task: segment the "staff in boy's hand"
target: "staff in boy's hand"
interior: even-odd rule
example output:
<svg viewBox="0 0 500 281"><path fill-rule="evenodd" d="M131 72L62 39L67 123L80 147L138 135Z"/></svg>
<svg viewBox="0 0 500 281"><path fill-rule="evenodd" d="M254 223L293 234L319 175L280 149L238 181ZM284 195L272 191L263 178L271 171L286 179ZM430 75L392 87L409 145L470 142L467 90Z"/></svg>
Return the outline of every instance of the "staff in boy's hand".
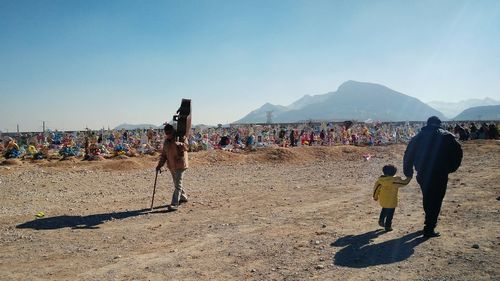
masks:
<svg viewBox="0 0 500 281"><path fill-rule="evenodd" d="M156 170L155 180L154 182L154 186L152 198L151 205L151 211L153 210L154 198L155 194L156 186L157 181L158 173L161 173L161 170Z"/></svg>

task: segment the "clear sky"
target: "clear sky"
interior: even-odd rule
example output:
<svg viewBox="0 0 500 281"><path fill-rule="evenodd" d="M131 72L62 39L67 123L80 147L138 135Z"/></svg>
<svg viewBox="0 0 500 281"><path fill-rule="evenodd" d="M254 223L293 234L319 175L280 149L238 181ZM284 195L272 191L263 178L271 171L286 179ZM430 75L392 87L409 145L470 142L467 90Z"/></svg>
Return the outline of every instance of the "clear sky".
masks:
<svg viewBox="0 0 500 281"><path fill-rule="evenodd" d="M193 105L193 124L213 124L234 122L265 103L288 105L306 94L313 95L335 91L340 84L348 80L378 83L424 101L457 101L470 98L500 98L500 1L496 0L421 0L367 1L273 0L181 0L177 1L37 0L0 0L0 131L15 131L18 123L22 131L41 130L42 121L47 121L48 128L64 130L114 127L122 123L149 123L158 125L170 119L179 106L181 98L191 98Z"/></svg>

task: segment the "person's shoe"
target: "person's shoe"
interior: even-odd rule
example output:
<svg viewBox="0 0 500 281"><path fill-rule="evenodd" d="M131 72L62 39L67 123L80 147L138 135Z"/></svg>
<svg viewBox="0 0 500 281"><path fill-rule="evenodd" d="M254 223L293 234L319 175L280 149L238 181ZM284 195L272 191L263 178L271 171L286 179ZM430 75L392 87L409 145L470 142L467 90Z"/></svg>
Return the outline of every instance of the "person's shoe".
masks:
<svg viewBox="0 0 500 281"><path fill-rule="evenodd" d="M385 231L388 232L392 231L393 230L392 227L385 227Z"/></svg>
<svg viewBox="0 0 500 281"><path fill-rule="evenodd" d="M178 207L178 205L168 205L167 209L169 210L167 211L177 211Z"/></svg>
<svg viewBox="0 0 500 281"><path fill-rule="evenodd" d="M434 230L430 231L424 231L423 237L424 236L425 238L429 238L438 237L440 236L440 233L439 232L435 232Z"/></svg>
<svg viewBox="0 0 500 281"><path fill-rule="evenodd" d="M384 224L382 220L378 220L380 221L378 222L379 226L384 227Z"/></svg>

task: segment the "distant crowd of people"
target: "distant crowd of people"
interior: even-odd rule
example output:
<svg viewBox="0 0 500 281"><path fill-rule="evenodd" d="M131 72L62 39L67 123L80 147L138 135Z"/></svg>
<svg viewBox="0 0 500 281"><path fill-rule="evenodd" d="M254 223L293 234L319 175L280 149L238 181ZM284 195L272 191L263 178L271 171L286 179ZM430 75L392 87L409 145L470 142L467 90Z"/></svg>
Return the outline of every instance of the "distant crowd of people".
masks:
<svg viewBox="0 0 500 281"><path fill-rule="evenodd" d="M498 128L496 124L492 122L488 124L484 122L478 127L474 122L467 124L464 123L460 124L456 124L451 130L451 125L448 129L448 131L453 132L458 138L458 139L462 141L478 139L499 139L499 132Z"/></svg>
<svg viewBox="0 0 500 281"><path fill-rule="evenodd" d="M204 150L219 149L235 151L246 149L252 150L262 147L332 146L337 145L358 145L362 146L385 145L400 143L406 143L421 130L425 123L421 122L405 122L391 123L387 122L357 123L347 121L336 123L306 123L284 124L252 125L242 124L238 125L210 127L196 127L192 129L188 141L188 148L191 152ZM126 156L133 156L141 154L154 154L160 152L164 141L164 135L160 130L151 128L138 130L105 130L93 131L89 130L69 132L54 131L42 133L24 133L7 136L2 136L3 142L0 142L0 155L5 158L31 158L38 159L75 156L90 160L103 157ZM468 123L455 123L451 122L442 124L444 128L451 132L461 141L480 139L499 139L498 125L494 122L484 123L478 125L474 122Z"/></svg>

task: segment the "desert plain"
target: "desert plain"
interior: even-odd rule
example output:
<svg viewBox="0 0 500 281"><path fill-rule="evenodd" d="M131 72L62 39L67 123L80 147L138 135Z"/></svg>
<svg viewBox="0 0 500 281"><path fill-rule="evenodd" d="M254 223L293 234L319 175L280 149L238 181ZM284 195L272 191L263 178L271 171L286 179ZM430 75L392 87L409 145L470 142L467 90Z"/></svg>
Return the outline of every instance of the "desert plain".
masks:
<svg viewBox="0 0 500 281"><path fill-rule="evenodd" d="M429 280L500 280L500 141L471 141L462 144L464 155L462 165L456 173L450 174L448 188L437 229L443 236L425 240L421 234L424 217L421 192L415 180L400 190L399 205L394 216L392 232L385 232L377 224L380 207L372 198L373 186L385 163L398 166L398 175L402 176L402 159L406 145L366 147L342 146L324 147L268 148L238 153L216 150L189 153L190 167L185 175L184 185L190 199L175 212L166 211L174 188L168 170L158 175L154 205L150 211L157 156L146 156L90 162L79 159L60 160L22 161L0 166L0 280Z"/></svg>

